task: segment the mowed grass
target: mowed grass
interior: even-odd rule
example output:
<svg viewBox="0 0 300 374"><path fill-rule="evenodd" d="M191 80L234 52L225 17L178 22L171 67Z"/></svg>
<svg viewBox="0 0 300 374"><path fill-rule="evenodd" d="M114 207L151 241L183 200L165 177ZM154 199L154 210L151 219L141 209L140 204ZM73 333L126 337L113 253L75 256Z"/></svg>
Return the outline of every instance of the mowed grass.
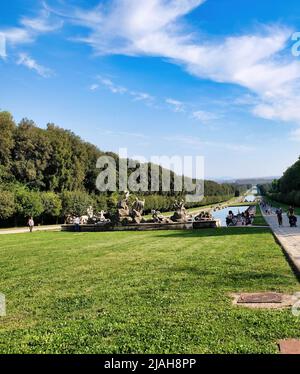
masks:
<svg viewBox="0 0 300 374"><path fill-rule="evenodd" d="M254 226L268 226L268 224L262 214L261 209L259 204L257 204L256 207L256 212L255 217L253 223Z"/></svg>
<svg viewBox="0 0 300 374"><path fill-rule="evenodd" d="M243 291L276 291L292 293L300 289L297 281L269 230L259 229L234 228L216 230L96 233L38 233L1 236L0 249L0 291L7 296L7 317L0 317L0 353L277 353L276 340L289 337L300 337L300 319L293 316L290 309L282 310L253 310L232 306L229 293Z"/></svg>

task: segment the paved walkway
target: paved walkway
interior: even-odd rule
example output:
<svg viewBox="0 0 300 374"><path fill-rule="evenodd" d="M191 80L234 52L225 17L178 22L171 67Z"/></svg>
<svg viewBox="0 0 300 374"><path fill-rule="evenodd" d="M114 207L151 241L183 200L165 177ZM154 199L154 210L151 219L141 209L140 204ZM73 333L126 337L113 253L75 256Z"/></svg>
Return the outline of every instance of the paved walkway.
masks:
<svg viewBox="0 0 300 374"><path fill-rule="evenodd" d="M266 215L264 211L262 212L264 217L270 226L274 234L282 246L288 256L300 274L300 227L290 228L288 218L286 214L283 215L283 226L279 227L276 214L273 207L271 215ZM300 217L297 215L298 221L298 226L300 223Z"/></svg>
<svg viewBox="0 0 300 374"><path fill-rule="evenodd" d="M0 229L0 235L3 234L17 234L30 232L28 227L23 227L25 228L16 228L4 229ZM61 225L50 225L48 226L38 226L34 228L34 231L46 231L61 230Z"/></svg>

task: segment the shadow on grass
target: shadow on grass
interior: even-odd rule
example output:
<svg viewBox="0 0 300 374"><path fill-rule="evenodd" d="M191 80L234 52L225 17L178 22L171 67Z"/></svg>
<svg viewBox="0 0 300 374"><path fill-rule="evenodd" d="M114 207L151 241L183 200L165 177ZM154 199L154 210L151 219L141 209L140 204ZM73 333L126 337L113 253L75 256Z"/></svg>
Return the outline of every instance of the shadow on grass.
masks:
<svg viewBox="0 0 300 374"><path fill-rule="evenodd" d="M236 235L240 236L241 235L262 234L271 233L271 230L268 228L250 228L252 227L244 228L227 228L205 229L193 230L171 231L157 231L157 237L182 238L208 237L216 237L232 235Z"/></svg>
<svg viewBox="0 0 300 374"><path fill-rule="evenodd" d="M282 274L278 274L266 271L244 271L241 269L233 270L233 267L229 268L230 269L226 273L220 272L220 268L215 271L204 270L198 267L188 267L180 267L173 269L173 271L187 273L201 278L212 277L216 278L214 281L210 278L209 284L220 287L221 286L226 286L230 285L234 286L242 284L242 285L247 286L251 285L255 282L259 281L265 284L265 282L272 281L276 286L281 285L286 285L287 280L291 278Z"/></svg>

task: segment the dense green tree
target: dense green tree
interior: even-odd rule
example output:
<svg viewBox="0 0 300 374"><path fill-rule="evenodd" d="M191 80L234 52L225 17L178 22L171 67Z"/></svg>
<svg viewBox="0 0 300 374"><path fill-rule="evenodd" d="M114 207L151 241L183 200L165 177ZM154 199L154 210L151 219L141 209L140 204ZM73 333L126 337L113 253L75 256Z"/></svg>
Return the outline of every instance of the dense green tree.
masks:
<svg viewBox="0 0 300 374"><path fill-rule="evenodd" d="M52 217L56 217L56 218L60 216L62 211L62 203L60 197L56 194L52 192L44 192L42 193L41 194L41 199L43 206L43 215L49 216Z"/></svg>
<svg viewBox="0 0 300 374"><path fill-rule="evenodd" d="M14 162L13 167L13 171L17 180L21 181L29 187L43 189L46 187L45 182L45 170L52 151L47 135L43 130L38 128L33 122L26 119L23 119L15 131L14 137L15 145L13 152L13 156Z"/></svg>
<svg viewBox="0 0 300 374"><path fill-rule="evenodd" d="M89 206L94 206L94 202L91 196L85 192L81 191L65 191L61 194L62 206L62 213L65 217L70 214L72 215L79 216L85 215Z"/></svg>
<svg viewBox="0 0 300 374"><path fill-rule="evenodd" d="M51 144L52 148L51 156L48 162L46 173L46 181L47 190L59 192L66 190L72 191L77 190L84 189L84 182L86 174L86 170L88 163L88 154L86 151L86 144L78 137L71 132L60 128L52 124L48 124L47 129L47 134Z"/></svg>
<svg viewBox="0 0 300 374"><path fill-rule="evenodd" d="M14 134L16 126L13 119L11 114L7 112L0 112L0 182L4 180L8 180L12 178L11 169L12 157L12 153L14 146Z"/></svg>
<svg viewBox="0 0 300 374"><path fill-rule="evenodd" d="M32 216L33 217L40 217L42 214L44 210L43 203L42 204L41 194L35 191L30 191L25 188L21 188L19 189L18 189L15 196L16 200L16 206L18 215L24 218L25 219Z"/></svg>
<svg viewBox="0 0 300 374"><path fill-rule="evenodd" d="M260 192L264 195L267 195L276 201L297 206L300 206L300 158L290 167L289 167L280 179L274 181L270 184L259 185Z"/></svg>
<svg viewBox="0 0 300 374"><path fill-rule="evenodd" d="M104 153L100 151L97 147L91 144L87 143L85 143L86 160L85 169L84 186L86 190L90 193L94 192L96 189L96 181L99 171L96 167L97 162L98 158L105 154Z"/></svg>
<svg viewBox="0 0 300 374"><path fill-rule="evenodd" d="M14 214L16 210L15 200L14 193L9 191L1 191L0 189L0 218L1 220L5 220L12 217Z"/></svg>

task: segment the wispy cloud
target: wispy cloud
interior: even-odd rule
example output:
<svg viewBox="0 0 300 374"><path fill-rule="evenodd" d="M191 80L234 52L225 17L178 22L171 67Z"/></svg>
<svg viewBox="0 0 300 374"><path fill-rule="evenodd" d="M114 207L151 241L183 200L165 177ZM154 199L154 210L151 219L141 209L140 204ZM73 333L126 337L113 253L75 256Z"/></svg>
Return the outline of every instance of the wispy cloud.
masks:
<svg viewBox="0 0 300 374"><path fill-rule="evenodd" d="M180 65L190 73L200 78L209 79L216 82L235 84L246 88L258 99L258 103L253 103L253 114L260 117L285 121L294 121L300 125L300 63L291 56L289 58L284 52L293 30L280 25L262 26L255 32L247 34L231 36L216 40L190 33L182 19L202 4L204 0L148 0L144 2L137 0L112 0L103 2L99 6L90 9L70 8L66 13L69 21L87 28L89 32L88 36L82 37L76 40L89 44L97 55L109 55L120 54L132 56L158 56Z"/></svg>
<svg viewBox="0 0 300 374"><path fill-rule="evenodd" d="M50 12L43 8L42 8L36 17L32 18L26 17L21 18L19 26L8 28L4 28L0 29L0 33L4 36L8 45L16 46L30 43L34 42L39 35L44 34L58 30L63 26L64 22L62 19L59 19Z"/></svg>
<svg viewBox="0 0 300 374"><path fill-rule="evenodd" d="M4 35L0 33L0 58L6 59L5 58L7 57L6 50L6 40Z"/></svg>
<svg viewBox="0 0 300 374"><path fill-rule="evenodd" d="M48 78L53 75L53 71L39 64L31 57L27 54L25 53L21 53L17 62L18 65L22 65L28 68L29 69L34 71L39 75L45 78Z"/></svg>
<svg viewBox="0 0 300 374"><path fill-rule="evenodd" d="M134 100L132 101L137 101L144 102L146 105L151 106L153 105L155 101L155 97L149 94L150 93L135 91L123 86L117 84L110 79L103 77L99 76L96 78L98 83L95 83L90 86L90 90L93 91L99 90L101 86L103 86L108 89L111 93L116 94L122 95L125 94L132 98Z"/></svg>
<svg viewBox="0 0 300 374"><path fill-rule="evenodd" d="M3 36L5 39L7 44L16 45L29 43L33 42L34 38L34 36L27 30L22 28L14 27L13 28L1 29L0 31Z"/></svg>
<svg viewBox="0 0 300 374"><path fill-rule="evenodd" d="M136 91L122 85L116 84L112 79L100 76L97 76L96 80L97 82L90 85L89 88L90 91L96 91L103 87L104 87L114 94L121 95L126 95L132 98L132 100L138 102L142 102L146 105L157 109L158 108L162 109L163 108L168 109L175 113L186 113L187 118L191 118L204 123L208 123L212 122L221 118L221 115L211 112L202 110L194 111L192 110L192 106L189 104L173 98L162 99L145 92ZM159 106L155 103L160 102Z"/></svg>
<svg viewBox="0 0 300 374"><path fill-rule="evenodd" d="M185 112L185 104L182 102L181 101L170 98L167 98L165 101L171 108L174 112L179 113Z"/></svg>
<svg viewBox="0 0 300 374"><path fill-rule="evenodd" d="M98 77L98 79L101 83L103 85L111 91L112 93L117 94L123 94L127 92L127 89L124 87L117 85L110 80L111 79L106 78Z"/></svg>
<svg viewBox="0 0 300 374"><path fill-rule="evenodd" d="M141 92L129 91L130 95L134 98L134 101L140 101L144 102L148 105L152 105L154 103L155 99L155 97L147 93L143 92Z"/></svg>
<svg viewBox="0 0 300 374"><path fill-rule="evenodd" d="M217 120L221 118L221 116L215 113L210 112L201 110L197 110L199 111L194 111L192 114L192 118L199 121L203 123L209 123L213 121Z"/></svg>
<svg viewBox="0 0 300 374"><path fill-rule="evenodd" d="M62 28L64 21L61 19L59 19L52 17L51 12L47 11L46 9L42 9L36 18L23 17L20 22L23 27L29 32L30 30L34 33L46 33L55 31Z"/></svg>
<svg viewBox="0 0 300 374"><path fill-rule="evenodd" d="M92 85L91 84L89 88L91 91L95 91L99 88L99 84L93 84Z"/></svg>

